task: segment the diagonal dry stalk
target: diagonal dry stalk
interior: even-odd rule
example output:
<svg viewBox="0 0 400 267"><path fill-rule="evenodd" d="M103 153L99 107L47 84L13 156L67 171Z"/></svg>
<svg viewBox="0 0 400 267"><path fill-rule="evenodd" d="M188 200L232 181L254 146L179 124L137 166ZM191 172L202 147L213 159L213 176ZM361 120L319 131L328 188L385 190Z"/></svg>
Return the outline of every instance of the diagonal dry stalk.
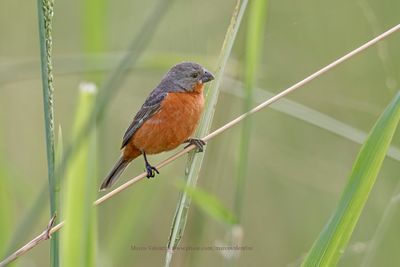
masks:
<svg viewBox="0 0 400 267"><path fill-rule="evenodd" d="M11 255L1 262L0 263L0 267L6 266L6 265L10 263L16 259L20 256L24 254L37 245L42 241L50 239L52 233L56 232L57 230L63 226L64 222L61 223L53 227L56 218L56 214L54 214L50 220L45 230L39 235L22 247Z"/></svg>
<svg viewBox="0 0 400 267"><path fill-rule="evenodd" d="M365 50L366 49L371 46L386 38L400 29L400 24L395 25L395 26L364 44L348 53L326 66L278 94L265 101L252 109L214 131L206 136L202 138L206 142L237 124L249 116L257 112L273 103L291 93L297 89L307 84L316 78L344 62ZM147 173L143 172L112 191L96 200L93 204L96 206L101 204L120 192L124 190L145 177L146 177ZM4 261L0 262L0 267L16 259L46 239L40 237L44 234L42 233L22 247L26 250L20 254L21 249L18 250L6 259L12 258L12 260L6 262ZM191 145L172 156L166 159L155 166L158 169L162 168L195 148L195 146ZM55 226L49 231L45 229L45 233L49 233L51 234L61 229L65 223L65 220ZM33 241L37 242L27 248Z"/></svg>

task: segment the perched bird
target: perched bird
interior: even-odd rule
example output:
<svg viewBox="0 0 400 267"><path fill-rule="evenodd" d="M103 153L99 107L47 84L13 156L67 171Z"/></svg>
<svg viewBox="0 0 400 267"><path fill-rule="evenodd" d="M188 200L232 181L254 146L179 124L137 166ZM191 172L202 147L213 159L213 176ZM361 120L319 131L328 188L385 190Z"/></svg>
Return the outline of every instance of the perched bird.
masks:
<svg viewBox="0 0 400 267"><path fill-rule="evenodd" d="M204 99L203 95L204 83L208 82L214 79L214 75L197 63L188 62L184 62L174 66L169 70L160 83L150 94L134 118L132 122L124 134L122 144L122 154L113 168L105 178L99 190L105 190L112 186L132 160L143 154L148 179L154 176L160 172L148 162L146 154L156 154L165 151L171 150L183 143L195 144L201 153L205 144L201 139L191 138L198 124L204 105Z"/></svg>

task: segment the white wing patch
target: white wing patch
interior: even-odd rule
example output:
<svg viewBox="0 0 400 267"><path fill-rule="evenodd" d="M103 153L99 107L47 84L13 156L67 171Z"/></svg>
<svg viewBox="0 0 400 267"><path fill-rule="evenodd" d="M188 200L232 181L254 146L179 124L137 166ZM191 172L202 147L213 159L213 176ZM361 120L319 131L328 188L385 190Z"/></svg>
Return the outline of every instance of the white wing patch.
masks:
<svg viewBox="0 0 400 267"><path fill-rule="evenodd" d="M163 120L161 119L153 119L155 118L152 119L147 121L147 124L153 124L157 125L162 123Z"/></svg>

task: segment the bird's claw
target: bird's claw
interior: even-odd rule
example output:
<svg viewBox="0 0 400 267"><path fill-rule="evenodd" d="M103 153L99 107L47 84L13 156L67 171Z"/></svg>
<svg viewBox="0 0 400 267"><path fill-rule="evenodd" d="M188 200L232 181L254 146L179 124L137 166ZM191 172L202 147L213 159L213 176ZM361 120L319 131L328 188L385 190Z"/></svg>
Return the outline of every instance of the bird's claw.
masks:
<svg viewBox="0 0 400 267"><path fill-rule="evenodd" d="M190 146L191 145L195 145L197 148L197 152L203 152L204 150L204 145L206 145L206 142L201 139L191 138L187 140L184 142L189 144L184 147L185 148L186 148Z"/></svg>
<svg viewBox="0 0 400 267"><path fill-rule="evenodd" d="M146 177L148 178L152 178L155 177L156 172L158 175L159 173L158 169L154 167L149 164L146 164L146 169L147 173Z"/></svg>

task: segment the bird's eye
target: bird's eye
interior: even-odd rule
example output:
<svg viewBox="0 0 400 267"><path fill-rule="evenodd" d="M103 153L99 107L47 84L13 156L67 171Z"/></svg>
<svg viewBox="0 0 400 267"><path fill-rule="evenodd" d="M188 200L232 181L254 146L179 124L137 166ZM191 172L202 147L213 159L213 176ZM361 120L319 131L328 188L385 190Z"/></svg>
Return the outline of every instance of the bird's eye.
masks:
<svg viewBox="0 0 400 267"><path fill-rule="evenodd" d="M200 75L197 73L192 73L191 76L192 78L196 78Z"/></svg>

